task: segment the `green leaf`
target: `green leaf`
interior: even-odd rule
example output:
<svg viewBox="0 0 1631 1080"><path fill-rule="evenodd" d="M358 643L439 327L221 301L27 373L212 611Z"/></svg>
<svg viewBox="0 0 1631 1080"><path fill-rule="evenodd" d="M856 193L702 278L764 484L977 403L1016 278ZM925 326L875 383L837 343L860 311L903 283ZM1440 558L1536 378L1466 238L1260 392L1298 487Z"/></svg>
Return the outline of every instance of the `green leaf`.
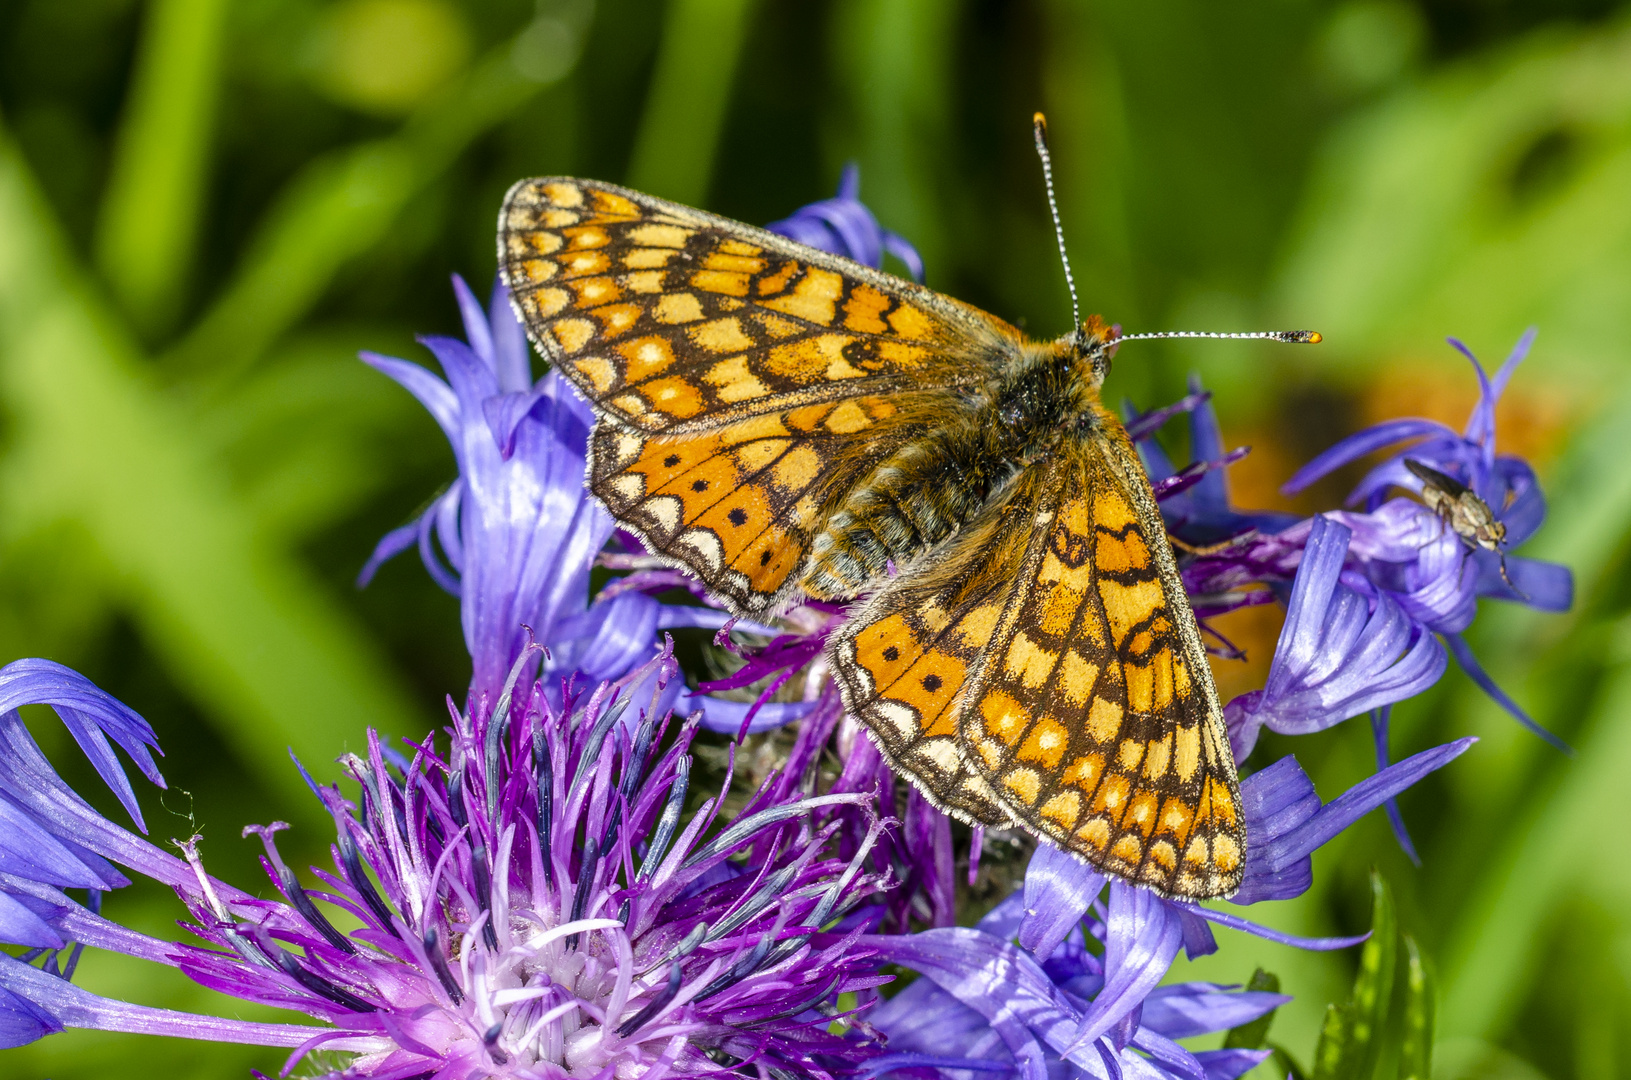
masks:
<svg viewBox="0 0 1631 1080"><path fill-rule="evenodd" d="M1314 1057L1312 1080L1340 1080L1348 1075L1347 1066L1351 1058L1349 1051L1352 1042L1353 1012L1351 1005L1333 1005L1328 1005Z"/></svg>
<svg viewBox="0 0 1631 1080"><path fill-rule="evenodd" d="M669 5L659 55L633 149L628 181L632 187L690 205L701 205L706 198L738 60L755 7L754 0L677 0Z"/></svg>
<svg viewBox="0 0 1631 1080"><path fill-rule="evenodd" d="M1223 1044L1224 1049L1255 1049L1263 1047L1276 1010L1271 1010L1262 1016L1245 1024L1239 1025L1226 1032ZM1280 989L1280 981L1277 976L1258 967L1245 987L1249 991L1263 991L1277 994Z"/></svg>
<svg viewBox="0 0 1631 1080"><path fill-rule="evenodd" d="M1345 1075L1356 1080L1367 1080L1374 1073L1380 1050L1381 1039L1392 997L1394 973L1398 951L1398 933L1396 917L1390 891L1380 875L1374 869L1371 874L1373 901L1372 933L1361 951L1359 970L1354 985L1351 1037L1348 1048Z"/></svg>
<svg viewBox="0 0 1631 1080"><path fill-rule="evenodd" d="M1431 972L1414 937L1405 934L1403 941L1407 958L1402 1040L1398 1073L1400 1080L1430 1080L1432 1053L1435 1029L1435 987Z"/></svg>
<svg viewBox="0 0 1631 1080"><path fill-rule="evenodd" d="M119 131L100 217L95 254L99 269L128 314L144 332L159 333L170 328L180 309L196 243L200 216L207 201L204 192L218 94L226 0L156 0L148 8L127 108Z"/></svg>

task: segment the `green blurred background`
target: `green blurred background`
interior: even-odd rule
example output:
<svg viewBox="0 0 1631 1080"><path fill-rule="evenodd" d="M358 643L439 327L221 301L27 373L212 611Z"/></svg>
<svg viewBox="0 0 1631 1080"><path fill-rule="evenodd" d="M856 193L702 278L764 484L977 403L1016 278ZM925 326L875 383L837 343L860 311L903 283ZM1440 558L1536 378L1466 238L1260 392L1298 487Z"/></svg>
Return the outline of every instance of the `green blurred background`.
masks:
<svg viewBox="0 0 1631 1080"><path fill-rule="evenodd" d="M1200 344L1124 351L1108 392L1147 405L1177 396L1190 369L1214 388L1230 442L1256 448L1233 478L1238 503L1311 510L1341 499L1335 482L1291 505L1273 491L1298 462L1357 426L1403 412L1462 422L1476 384L1441 338L1453 332L1495 363L1528 324L1542 333L1501 410L1503 448L1534 457L1554 502L1550 523L1526 551L1572 564L1582 600L1567 617L1484 607L1471 639L1514 696L1580 749L1570 760L1518 730L1457 673L1397 713L1396 754L1471 732L1483 742L1402 801L1426 862L1412 868L1376 814L1319 855L1313 892L1254 915L1293 932L1353 932L1369 926L1368 869L1380 866L1439 974L1439 1077L1631 1077L1631 568L1631 350L1631 18L1610 0L1433 0L1355 3L1029 0L0 0L0 659L43 654L80 668L149 717L163 738L170 792L142 795L156 841L200 831L217 873L266 892L242 824L284 817L298 826L284 850L319 858L325 833L285 754L290 745L323 776L367 725L423 733L468 677L455 607L406 556L360 594L350 584L374 542L453 476L451 456L427 415L354 357L360 347L427 360L411 335L459 329L446 275L490 282L497 200L515 178L556 171L609 179L758 223L830 194L845 161L861 163L863 197L926 256L929 283L1046 335L1066 329L1069 314L1029 140L1032 110L1050 114L1066 231L1086 305L1133 329L1320 328L1319 349ZM281 1065L279 1053L72 1032L0 1057L0 1077L227 1077ZM1272 1036L1306 1058L1326 1003L1347 996L1354 954L1304 954L1226 932L1221 953L1172 974L1238 983L1266 965L1299 1000L1278 1014ZM1372 769L1362 720L1296 743L1267 739L1263 758L1294 749L1328 798ZM182 981L94 954L80 968L89 987L149 1003L243 1013ZM1218 672L1226 694L1260 685L1276 622L1260 608L1231 625L1253 660ZM177 908L140 885L110 899L114 917L169 936ZM67 776L93 788L57 725L34 725Z"/></svg>

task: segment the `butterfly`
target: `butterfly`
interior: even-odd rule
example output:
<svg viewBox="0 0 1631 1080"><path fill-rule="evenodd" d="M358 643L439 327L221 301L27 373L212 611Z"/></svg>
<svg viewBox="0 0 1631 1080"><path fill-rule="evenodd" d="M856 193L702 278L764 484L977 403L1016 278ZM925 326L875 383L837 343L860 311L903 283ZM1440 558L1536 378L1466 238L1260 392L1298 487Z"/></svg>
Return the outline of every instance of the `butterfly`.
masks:
<svg viewBox="0 0 1631 1080"><path fill-rule="evenodd" d="M1004 320L918 285L745 224L598 181L551 176L516 183L502 205L498 246L502 277L536 347L595 408L585 483L617 520L668 562L693 572L732 613L765 618L808 598L858 600L826 648L847 710L866 725L888 762L946 812L976 825L1020 826L1116 876L1174 898L1230 896L1242 880L1247 841L1237 774L1208 662L1148 478L1121 423L1099 400L1117 337L1096 315L1056 342L1032 342Z"/></svg>

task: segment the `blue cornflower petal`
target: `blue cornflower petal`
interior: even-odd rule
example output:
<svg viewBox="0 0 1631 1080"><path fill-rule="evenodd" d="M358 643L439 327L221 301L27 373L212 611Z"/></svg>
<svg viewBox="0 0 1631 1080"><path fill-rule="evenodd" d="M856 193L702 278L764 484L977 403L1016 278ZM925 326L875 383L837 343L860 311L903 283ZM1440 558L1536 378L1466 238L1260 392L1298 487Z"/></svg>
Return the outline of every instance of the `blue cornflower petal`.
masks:
<svg viewBox="0 0 1631 1080"><path fill-rule="evenodd" d="M1347 464L1405 440L1426 437L1458 438L1453 429L1435 421L1417 418L1401 418L1383 422L1344 438L1316 456L1298 470L1279 488L1284 495L1295 495L1324 476ZM1400 467L1400 476L1409 476L1408 471Z"/></svg>
<svg viewBox="0 0 1631 1080"><path fill-rule="evenodd" d="M1024 884L1024 917L1017 931L1019 943L1035 955L1045 957L1050 955L1080 923L1103 889L1105 878L1077 858L1051 844L1040 844L1033 854L1027 868Z"/></svg>
<svg viewBox="0 0 1631 1080"><path fill-rule="evenodd" d="M1312 784L1294 758L1288 756L1246 778L1240 788L1250 836L1243 885L1230 902L1244 905L1272 899L1286 899L1302 894L1311 882L1311 854L1318 848L1366 814L1466 751L1477 739L1468 737L1418 753L1379 772L1322 806Z"/></svg>
<svg viewBox="0 0 1631 1080"><path fill-rule="evenodd" d="M787 218L768 224L766 229L810 246L846 257L881 270L885 251L896 256L905 264L914 280L922 281L924 269L921 257L912 245L901 237L882 228L869 208L859 200L859 167L852 162L843 170L836 197L802 207Z"/></svg>
<svg viewBox="0 0 1631 1080"><path fill-rule="evenodd" d="M1247 1023L1293 1000L1287 995L1258 991L1231 991L1222 985L1200 982L1159 985L1144 999L1140 1023L1170 1039L1191 1037Z"/></svg>
<svg viewBox="0 0 1631 1080"><path fill-rule="evenodd" d="M1421 692L1440 678L1448 661L1436 638L1411 620L1384 589L1368 597L1344 582L1342 570L1352 530L1323 516L1314 520L1293 587L1265 689L1234 698L1225 709L1236 760L1245 760L1262 726L1287 734L1305 734Z"/></svg>
<svg viewBox="0 0 1631 1080"><path fill-rule="evenodd" d="M22 659L0 668L0 713L10 714L23 704L48 704L55 709L93 765L143 832L146 827L127 777L108 743L108 736L129 754L143 775L159 787L166 786L150 753L158 748L157 736L142 717L73 670L46 659Z"/></svg>
<svg viewBox="0 0 1631 1080"><path fill-rule="evenodd" d="M1104 964L1104 986L1090 1006L1072 1040L1070 1049L1081 1047L1107 1033L1118 1021L1129 1014L1166 975L1183 941L1183 928L1168 903L1151 891L1112 878L1110 885Z"/></svg>

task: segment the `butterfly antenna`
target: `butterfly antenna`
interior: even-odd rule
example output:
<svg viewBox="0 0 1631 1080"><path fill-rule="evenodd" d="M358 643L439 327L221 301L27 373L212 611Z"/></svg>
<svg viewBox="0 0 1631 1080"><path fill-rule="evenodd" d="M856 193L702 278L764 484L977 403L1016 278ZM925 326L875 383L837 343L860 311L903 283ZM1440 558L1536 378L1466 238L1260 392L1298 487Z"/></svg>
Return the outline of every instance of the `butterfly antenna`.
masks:
<svg viewBox="0 0 1631 1080"><path fill-rule="evenodd" d="M1071 300L1073 332L1079 335L1081 322L1077 294L1068 255L1055 193L1050 150L1048 146L1046 120L1043 113L1037 111L1033 117L1035 145L1043 168L1047 198L1058 247Z"/></svg>
<svg viewBox="0 0 1631 1080"><path fill-rule="evenodd" d="M1271 340L1288 343L1317 344L1323 340L1323 335L1317 331L1305 330L1290 331L1242 332L1235 333L1219 332L1178 331L1141 333L1120 336L1114 341L1118 345L1125 342L1139 340L1195 338L1226 339L1250 339Z"/></svg>

